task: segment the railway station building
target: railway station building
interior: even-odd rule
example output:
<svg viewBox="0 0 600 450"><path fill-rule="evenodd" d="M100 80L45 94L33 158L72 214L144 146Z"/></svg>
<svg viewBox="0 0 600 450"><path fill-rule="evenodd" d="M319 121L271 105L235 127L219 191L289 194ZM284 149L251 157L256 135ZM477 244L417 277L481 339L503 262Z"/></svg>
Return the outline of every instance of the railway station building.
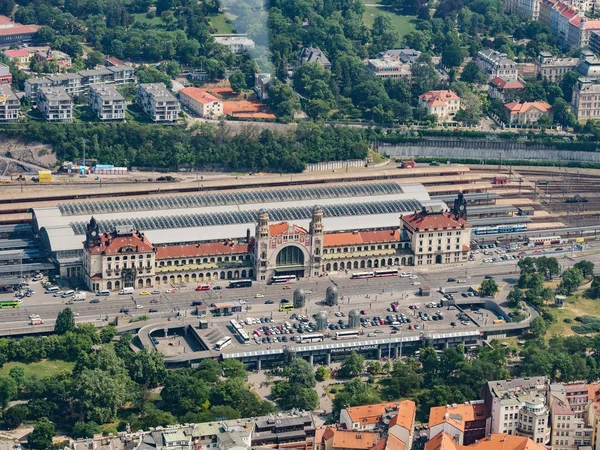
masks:
<svg viewBox="0 0 600 450"><path fill-rule="evenodd" d="M303 188L155 197L62 204L55 207L33 209L34 229L58 265L63 276L80 278L93 290L116 290L126 287L143 288L224 280L247 279L266 281L277 275L294 275L300 278L317 278L332 272L373 270L425 264L445 264L466 260L469 251L470 227L465 218L466 202L462 196L451 210L441 200L432 200L422 185L387 182L350 185L331 185ZM435 244L421 246L433 232Z"/></svg>

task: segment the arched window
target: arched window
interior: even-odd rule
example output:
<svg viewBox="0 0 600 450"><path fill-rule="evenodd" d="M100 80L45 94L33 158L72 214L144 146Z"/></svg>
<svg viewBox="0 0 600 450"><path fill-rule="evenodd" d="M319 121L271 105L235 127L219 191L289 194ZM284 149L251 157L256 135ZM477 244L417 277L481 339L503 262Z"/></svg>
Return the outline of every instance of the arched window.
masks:
<svg viewBox="0 0 600 450"><path fill-rule="evenodd" d="M276 266L300 266L304 265L304 254L300 248L292 245L285 247L278 253L276 259Z"/></svg>

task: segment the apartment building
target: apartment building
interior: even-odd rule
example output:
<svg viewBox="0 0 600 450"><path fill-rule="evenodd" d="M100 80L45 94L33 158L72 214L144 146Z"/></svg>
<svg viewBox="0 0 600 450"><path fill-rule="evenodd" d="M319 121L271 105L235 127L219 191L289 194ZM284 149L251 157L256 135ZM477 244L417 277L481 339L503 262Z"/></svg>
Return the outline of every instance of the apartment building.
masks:
<svg viewBox="0 0 600 450"><path fill-rule="evenodd" d="M410 82L412 78L412 65L417 61L422 52L412 49L396 49L381 52L377 59L369 59L367 62L367 69L375 76L384 79L405 79Z"/></svg>
<svg viewBox="0 0 600 450"><path fill-rule="evenodd" d="M216 43L227 46L233 54L240 54L255 48L255 44L253 40L247 37L247 35L215 35L214 38Z"/></svg>
<svg viewBox="0 0 600 450"><path fill-rule="evenodd" d="M510 124L526 125L535 124L543 117L547 117L551 122L553 118L552 107L547 102L541 101L534 102L526 102L522 103L516 102L511 102L504 105L506 117L506 121Z"/></svg>
<svg viewBox="0 0 600 450"><path fill-rule="evenodd" d="M121 84L133 83L135 80L135 70L130 66L123 64L116 64L118 65L109 66L105 69L112 73L112 78L111 82L118 85Z"/></svg>
<svg viewBox="0 0 600 450"><path fill-rule="evenodd" d="M67 73L63 74L54 74L47 77L52 87L59 87L63 88L69 95L73 96L83 94L85 91L85 87L83 83L83 77L77 73Z"/></svg>
<svg viewBox="0 0 600 450"><path fill-rule="evenodd" d="M587 426L584 418L579 416L580 414L571 407L568 402L559 397L554 396L552 390L549 395L551 407L551 426L552 424L551 443L553 450L577 450L582 447L591 446L594 432L593 426Z"/></svg>
<svg viewBox="0 0 600 450"><path fill-rule="evenodd" d="M0 63L0 84L11 84L12 82L12 75L10 71L10 69L6 64Z"/></svg>
<svg viewBox="0 0 600 450"><path fill-rule="evenodd" d="M600 118L600 81L584 77L580 77L573 87L572 100L571 104L572 108L572 111L579 121L586 121L589 119L595 119Z"/></svg>
<svg viewBox="0 0 600 450"><path fill-rule="evenodd" d="M479 52L474 59L474 61L483 72L487 74L490 80L497 77L509 81L517 81L518 77L518 68L516 63L512 60L508 58L506 54L500 53L495 50L487 49Z"/></svg>
<svg viewBox="0 0 600 450"><path fill-rule="evenodd" d="M436 115L438 120L440 122L453 120L461 105L461 99L454 91L448 90L442 90L438 91L429 91L419 96L419 105L425 107L428 115Z"/></svg>
<svg viewBox="0 0 600 450"><path fill-rule="evenodd" d="M540 0L517 0L517 4L516 11L519 16L529 20L537 20L539 16L540 10Z"/></svg>
<svg viewBox="0 0 600 450"><path fill-rule="evenodd" d="M114 85L104 85L100 86L91 86L89 92L88 101L89 105L101 121L121 121L125 119L126 103L125 98L122 96Z"/></svg>
<svg viewBox="0 0 600 450"><path fill-rule="evenodd" d="M316 431L314 421L311 414L305 415L299 415L283 417L264 417L256 420L252 429L251 443L253 447L290 448L313 448Z"/></svg>
<svg viewBox="0 0 600 450"><path fill-rule="evenodd" d="M541 52L535 60L535 72L544 78L556 82L560 81L567 72L573 71L580 61L578 58L561 58L553 56L550 52Z"/></svg>
<svg viewBox="0 0 600 450"><path fill-rule="evenodd" d="M444 433L440 433L425 444L424 450L548 450L543 445L537 444L527 437L514 436L502 434L492 434L468 446L463 446L458 444L451 435Z"/></svg>
<svg viewBox="0 0 600 450"><path fill-rule="evenodd" d="M198 115L205 118L216 119L223 116L223 102L219 99L206 91L206 90L194 87L187 87L182 89L178 92L178 96L181 103Z"/></svg>
<svg viewBox="0 0 600 450"><path fill-rule="evenodd" d="M247 419L242 419L238 420L232 420L226 421L195 424L191 433L192 438L195 450L213 450L216 448L220 450L237 449L243 449L250 448L251 442L252 423Z"/></svg>
<svg viewBox="0 0 600 450"><path fill-rule="evenodd" d="M323 435L324 450L372 450L380 438L379 433L367 431L358 431L337 429L332 427L327 427Z"/></svg>
<svg viewBox="0 0 600 450"><path fill-rule="evenodd" d="M13 21L8 17L0 14L0 47L8 48L13 45L31 41L33 37L40 27L37 25L24 25Z"/></svg>
<svg viewBox="0 0 600 450"><path fill-rule="evenodd" d="M51 86L51 82L46 78L32 78L25 80L24 86L25 88L25 95L31 102L35 104L38 99L38 95L40 88L45 87Z"/></svg>
<svg viewBox="0 0 600 450"><path fill-rule="evenodd" d="M164 83L147 83L147 84L138 84L137 89L138 98L137 101L139 105L150 118L155 122L176 122L180 111L180 104L173 94L167 89Z"/></svg>
<svg viewBox="0 0 600 450"><path fill-rule="evenodd" d="M20 66L24 66L29 64L32 58L32 54L28 48L22 48L20 49L11 49L3 51L3 55L16 64Z"/></svg>
<svg viewBox="0 0 600 450"><path fill-rule="evenodd" d="M44 116L48 122L72 122L72 117L73 103L71 97L63 87L45 87L40 88L38 92L38 109Z"/></svg>
<svg viewBox="0 0 600 450"><path fill-rule="evenodd" d="M550 440L549 411L546 400L546 394L548 382L547 377L530 377L487 382L484 388L484 401L491 415L491 433L498 433L528 437L536 444L545 444Z"/></svg>
<svg viewBox="0 0 600 450"><path fill-rule="evenodd" d="M99 68L95 69L83 70L76 73L82 77L82 84L86 90L91 86L103 84L112 83L112 72L105 68Z"/></svg>
<svg viewBox="0 0 600 450"><path fill-rule="evenodd" d="M495 78L490 81L488 89L488 94L490 98L497 98L504 102L517 99L521 90L525 87L523 84L517 81L507 81L500 78Z"/></svg>
<svg viewBox="0 0 600 450"><path fill-rule="evenodd" d="M455 442L460 445L469 445L485 437L490 432L490 413L483 400L435 407L430 408L429 427L429 435L430 439L441 433L446 433L453 437Z"/></svg>
<svg viewBox="0 0 600 450"><path fill-rule="evenodd" d="M13 122L18 121L19 115L19 111L20 103L18 97L14 93L8 84L0 84L0 122Z"/></svg>

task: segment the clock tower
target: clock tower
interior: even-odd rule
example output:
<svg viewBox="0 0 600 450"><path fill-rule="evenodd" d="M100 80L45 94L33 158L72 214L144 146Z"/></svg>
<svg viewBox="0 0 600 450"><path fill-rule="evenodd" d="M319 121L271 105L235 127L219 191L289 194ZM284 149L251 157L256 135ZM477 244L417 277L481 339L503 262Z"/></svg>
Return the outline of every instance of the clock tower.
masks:
<svg viewBox="0 0 600 450"><path fill-rule="evenodd" d="M101 241L98 224L95 218L92 215L92 217L86 228L86 243L85 241L86 248L94 247L100 245Z"/></svg>
<svg viewBox="0 0 600 450"><path fill-rule="evenodd" d="M453 214L462 219L467 220L467 202L462 192L459 192L458 197L454 200L454 204L452 210Z"/></svg>

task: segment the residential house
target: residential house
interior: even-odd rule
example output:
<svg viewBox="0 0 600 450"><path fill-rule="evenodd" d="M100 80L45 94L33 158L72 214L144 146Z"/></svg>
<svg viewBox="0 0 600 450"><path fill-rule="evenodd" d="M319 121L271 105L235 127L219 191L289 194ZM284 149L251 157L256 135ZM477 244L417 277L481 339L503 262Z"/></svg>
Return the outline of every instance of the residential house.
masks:
<svg viewBox="0 0 600 450"><path fill-rule="evenodd" d="M266 446L274 448L305 448L313 446L316 432L314 421L311 414L306 414L302 415L297 415L278 417L267 417L259 418L255 421L251 438L253 447L260 446Z"/></svg>
<svg viewBox="0 0 600 450"><path fill-rule="evenodd" d="M588 426L585 420L578 412L573 409L565 398L551 386L549 397L551 408L551 426L552 428L550 444L554 450L577 450L583 447L591 447L594 430L592 426Z"/></svg>
<svg viewBox="0 0 600 450"><path fill-rule="evenodd" d="M540 0L517 0L517 14L522 17L528 20L537 20L539 16L540 8Z"/></svg>
<svg viewBox="0 0 600 450"><path fill-rule="evenodd" d="M306 63L317 63L321 65L326 69L331 69L331 63L324 53L320 49L316 48L308 47L304 47L300 52L298 58L297 65L301 66Z"/></svg>
<svg viewBox="0 0 600 450"><path fill-rule="evenodd" d="M47 51L39 52L35 53L35 58L41 63L55 63L59 71L67 72L66 71L72 68L72 62L71 57L67 54L63 52L55 50L48 49Z"/></svg>
<svg viewBox="0 0 600 450"><path fill-rule="evenodd" d="M397 50L389 50L380 53L379 58L375 59L369 59L367 63L368 70L376 77L384 79L407 79L410 83L412 76L412 66L422 53L413 49L399 49Z"/></svg>
<svg viewBox="0 0 600 450"><path fill-rule="evenodd" d="M37 100L39 90L41 87L50 86L52 85L51 81L46 78L30 78L25 80L24 86L25 88L25 95L31 102L35 104Z"/></svg>
<svg viewBox="0 0 600 450"><path fill-rule="evenodd" d="M596 119L600 118L600 80L593 80L589 78L580 77L573 87L571 106L572 106L572 111L579 121L586 121L589 119Z"/></svg>
<svg viewBox="0 0 600 450"><path fill-rule="evenodd" d="M474 401L461 404L457 404L435 407L430 408L429 425L429 436L431 438L441 433L445 433L453 437L456 443L460 445L468 445L479 440L484 438L490 432L490 414L488 409L483 401Z"/></svg>
<svg viewBox="0 0 600 450"><path fill-rule="evenodd" d="M20 66L24 66L29 65L32 55L28 48L21 48L19 49L11 49L2 51L3 55L16 64Z"/></svg>
<svg viewBox="0 0 600 450"><path fill-rule="evenodd" d="M6 64L0 63L0 85L3 84L11 84L13 79L11 74L10 69Z"/></svg>
<svg viewBox="0 0 600 450"><path fill-rule="evenodd" d="M495 51L497 50L487 49L477 53L474 61L483 72L487 74L490 80L497 77L501 78L507 81L517 81L518 77L518 68L516 63L512 60L508 58L506 54Z"/></svg>
<svg viewBox="0 0 600 450"><path fill-rule="evenodd" d="M461 99L454 91L448 90L441 90L439 91L430 91L420 95L419 98L419 105L425 107L427 114L436 115L439 121L448 121L453 119L455 114L459 111L461 104Z"/></svg>
<svg viewBox="0 0 600 450"><path fill-rule="evenodd" d="M576 58L561 58L553 56L550 52L540 52L538 56L535 60L535 65L536 73L549 80L559 82L566 73L574 70L577 65L580 61Z"/></svg>
<svg viewBox="0 0 600 450"><path fill-rule="evenodd" d="M256 92L257 96L260 100L268 100L268 90L272 80L270 73L256 73L255 76L255 82L254 91Z"/></svg>
<svg viewBox="0 0 600 450"><path fill-rule="evenodd" d="M332 427L328 427L323 435L324 446L325 450L371 450L375 445L379 439L379 433L368 431L357 431L336 429Z"/></svg>
<svg viewBox="0 0 600 450"><path fill-rule="evenodd" d="M236 54L240 54L250 50L254 49L255 45L254 41L245 35L214 35L215 42L222 45L228 46L232 53Z"/></svg>
<svg viewBox="0 0 600 450"><path fill-rule="evenodd" d="M77 73L66 73L64 74L54 74L47 77L53 87L60 87L64 88L69 95L73 96L85 93L85 87L83 83L83 77Z"/></svg>
<svg viewBox="0 0 600 450"><path fill-rule="evenodd" d="M13 21L7 16L0 15L0 48L4 47L6 48L16 44L19 44L32 41L33 37L40 27L37 25L23 25Z"/></svg>
<svg viewBox="0 0 600 450"><path fill-rule="evenodd" d="M569 21L569 27L567 45L568 47L583 48L589 46L591 33L595 31L600 31L600 19L589 19L581 15L579 15Z"/></svg>
<svg viewBox="0 0 600 450"><path fill-rule="evenodd" d="M206 91L206 90L194 87L187 87L180 90L178 94L180 102L201 117L212 119L215 119L223 116L223 102L219 99Z"/></svg>
<svg viewBox="0 0 600 450"><path fill-rule="evenodd" d="M37 105L39 111L41 112L48 122L72 122L72 117L73 103L71 97L64 88L58 87L41 87L38 92Z"/></svg>
<svg viewBox="0 0 600 450"><path fill-rule="evenodd" d="M88 103L91 108L96 114L101 121L121 121L125 119L126 101L114 85L104 85L100 86L94 86L90 87L88 99Z"/></svg>
<svg viewBox="0 0 600 450"><path fill-rule="evenodd" d="M484 387L484 401L491 415L491 433L497 433L530 437L534 443L542 445L547 443L550 439L549 412L546 400L548 381L547 377L528 377L494 381L489 381Z"/></svg>
<svg viewBox="0 0 600 450"><path fill-rule="evenodd" d="M513 124L525 125L530 124L535 124L539 121L541 117L548 117L552 122L552 108L547 102L541 101L535 102L526 102L522 103L514 102L508 103L504 105L508 123Z"/></svg>
<svg viewBox="0 0 600 450"><path fill-rule="evenodd" d="M108 56L105 60L104 65L107 67L112 67L116 66L125 65L126 63L118 58L114 56Z"/></svg>
<svg viewBox="0 0 600 450"><path fill-rule="evenodd" d="M112 83L119 85L121 84L132 83L135 81L135 73L134 68L128 65L122 64L117 65L112 65L107 67L107 70L112 73Z"/></svg>
<svg viewBox="0 0 600 450"><path fill-rule="evenodd" d="M459 445L450 434L440 433L425 444L424 450L547 450L542 444L537 444L527 437L502 434L492 434L468 446Z"/></svg>
<svg viewBox="0 0 600 450"><path fill-rule="evenodd" d="M173 94L169 91L163 83L148 83L137 85L138 103L147 115L155 122L176 122L180 111L180 104Z"/></svg>
<svg viewBox="0 0 600 450"><path fill-rule="evenodd" d="M83 70L76 73L82 77L81 83L84 87L87 91L92 86L105 84L112 83L113 75L111 71L105 68L96 68L98 69Z"/></svg>
<svg viewBox="0 0 600 450"><path fill-rule="evenodd" d="M521 82L517 81L507 81L497 77L491 80L489 84L488 92L489 98L497 98L504 102L517 99L521 90L525 87Z"/></svg>
<svg viewBox="0 0 600 450"><path fill-rule="evenodd" d="M19 100L12 90L8 84L0 84L0 122L14 122L18 121L19 117L19 112L20 104Z"/></svg>

